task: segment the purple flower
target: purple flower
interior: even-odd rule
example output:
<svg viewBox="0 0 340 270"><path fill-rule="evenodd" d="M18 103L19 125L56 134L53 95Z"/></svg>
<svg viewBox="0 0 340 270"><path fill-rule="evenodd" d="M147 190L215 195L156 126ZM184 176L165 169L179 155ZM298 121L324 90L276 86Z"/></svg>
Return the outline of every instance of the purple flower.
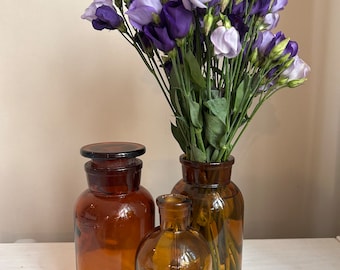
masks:
<svg viewBox="0 0 340 270"><path fill-rule="evenodd" d="M274 0L274 1L270 9L271 12L274 13L279 11L283 9L284 9L284 7L288 4L288 0Z"/></svg>
<svg viewBox="0 0 340 270"><path fill-rule="evenodd" d="M132 26L141 31L143 27L153 21L153 18L154 14L160 14L162 7L160 0L133 0L133 1L130 5L128 10L126 13Z"/></svg>
<svg viewBox="0 0 340 270"><path fill-rule="evenodd" d="M291 57L293 57L297 55L298 51L298 43L294 41L289 41L283 53L283 55L290 54Z"/></svg>
<svg viewBox="0 0 340 270"><path fill-rule="evenodd" d="M241 42L243 40L246 33L248 32L249 28L244 22L242 18L237 15L233 14L230 14L228 17L232 25L233 26L234 26L239 33Z"/></svg>
<svg viewBox="0 0 340 270"><path fill-rule="evenodd" d="M237 0L233 0L232 13L240 16L244 17L246 13L246 8L252 3L250 2L254 2L251 8L250 14L253 15L258 15L263 16L269 12L269 11L271 0L260 0L254 1L244 0L237 3L238 2Z"/></svg>
<svg viewBox="0 0 340 270"><path fill-rule="evenodd" d="M293 57L297 54L298 50L298 44L294 41L289 41L287 45L283 48L278 48L280 47L279 44L286 39L285 35L281 32L278 32L269 43L264 53L266 56L270 54L273 50L282 51L281 56L283 56L287 54L290 54L291 57Z"/></svg>
<svg viewBox="0 0 340 270"><path fill-rule="evenodd" d="M310 68L297 54L294 58L294 62L282 73L282 76L288 79L288 84L289 82L293 82L297 83L300 82L302 83L306 78L311 69Z"/></svg>
<svg viewBox="0 0 340 270"><path fill-rule="evenodd" d="M109 6L103 5L97 9L95 14L97 18L93 20L92 19L92 24L95 29L97 30L101 30L106 29L113 30L119 28L119 27L123 21L123 20L117 13L115 9Z"/></svg>
<svg viewBox="0 0 340 270"><path fill-rule="evenodd" d="M180 1L176 2L174 1L169 1L164 5L160 16L162 21L167 28L169 35L172 39L182 38L186 36L189 31L193 21L193 13L187 10Z"/></svg>
<svg viewBox="0 0 340 270"><path fill-rule="evenodd" d="M84 19L91 21L97 18L97 16L95 15L97 8L103 6L103 5L112 7L113 8L112 0L94 0L90 5L85 11L81 18Z"/></svg>
<svg viewBox="0 0 340 270"><path fill-rule="evenodd" d="M240 37L238 31L233 27L229 28L229 29L223 26L219 26L212 32L211 37L211 42L213 43L214 47L214 52L217 57L221 57L232 58L236 57L240 52L242 46L240 42Z"/></svg>
<svg viewBox="0 0 340 270"><path fill-rule="evenodd" d="M232 11L231 13L237 15L241 16L242 18L245 14L245 3L246 2L242 1L237 4L236 5L236 0L233 0Z"/></svg>
<svg viewBox="0 0 340 270"><path fill-rule="evenodd" d="M265 54L265 52L270 42L274 39L275 35L270 31L262 31L264 32L259 32L257 40L255 42L253 47L254 49L257 48L260 54L260 55L264 56Z"/></svg>
<svg viewBox="0 0 340 270"><path fill-rule="evenodd" d="M168 31L168 29L163 25L158 25L151 23L146 26L143 27L143 31L147 37L151 40L152 44L158 49L164 52L168 52L175 48L176 44L174 40L170 38Z"/></svg>
<svg viewBox="0 0 340 270"><path fill-rule="evenodd" d="M256 14L262 16L266 15L268 13L270 5L271 0L257 0L256 2L255 0L251 10L251 14Z"/></svg>

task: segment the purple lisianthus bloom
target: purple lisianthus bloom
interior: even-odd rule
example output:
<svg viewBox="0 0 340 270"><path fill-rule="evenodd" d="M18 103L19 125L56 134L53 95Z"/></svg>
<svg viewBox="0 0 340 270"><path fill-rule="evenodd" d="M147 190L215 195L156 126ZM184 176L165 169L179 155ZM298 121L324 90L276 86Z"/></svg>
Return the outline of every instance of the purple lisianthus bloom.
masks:
<svg viewBox="0 0 340 270"><path fill-rule="evenodd" d="M243 17L245 14L245 3L246 2L242 1L237 4L236 5L236 0L233 0L232 8L232 12L230 13L241 16Z"/></svg>
<svg viewBox="0 0 340 270"><path fill-rule="evenodd" d="M156 14L160 14L162 7L160 0L133 0L133 1L130 5L128 10L126 13L132 26L141 31L143 27L153 21L153 15Z"/></svg>
<svg viewBox="0 0 340 270"><path fill-rule="evenodd" d="M288 79L288 82L295 81L305 80L305 79L310 71L311 69L308 64L306 64L297 54L294 58L294 62L282 73L282 76Z"/></svg>
<svg viewBox="0 0 340 270"><path fill-rule="evenodd" d="M174 40L170 38L168 31L168 29L163 25L158 25L151 23L146 26L143 27L143 31L147 37L151 40L152 44L158 49L164 52L168 52L175 48L176 44Z"/></svg>
<svg viewBox="0 0 340 270"><path fill-rule="evenodd" d="M212 0L183 0L183 4L186 9L191 11L192 10L196 8L201 8L205 9L206 8L206 4L210 2Z"/></svg>
<svg viewBox="0 0 340 270"><path fill-rule="evenodd" d="M123 20L117 13L115 9L109 6L103 5L97 9L95 14L97 18L93 20L92 19L92 24L95 29L97 30L101 30L106 29L113 30L119 28L119 27L123 21Z"/></svg>
<svg viewBox="0 0 340 270"><path fill-rule="evenodd" d="M253 6L252 4L250 14L253 15L258 15L263 16L269 12L271 0L256 0L258 1L254 1ZM243 17L246 13L246 8L250 5L252 1L247 0L241 1L237 4L237 0L233 0L232 13L235 14L239 15Z"/></svg>
<svg viewBox="0 0 340 270"><path fill-rule="evenodd" d="M288 4L288 0L274 0L274 1L270 9L271 10L269 11L274 13L279 11L283 9L284 9L284 7Z"/></svg>
<svg viewBox="0 0 340 270"><path fill-rule="evenodd" d="M254 1L254 5L253 5L250 13L254 15L255 14L262 16L266 15L268 13L270 6L271 0L256 0L258 1Z"/></svg>
<svg viewBox="0 0 340 270"><path fill-rule="evenodd" d="M173 1L168 1L163 7L163 9L160 15L161 19L164 23L167 28L169 35L172 39L182 38L186 36L189 31L193 21L193 13L185 8L182 3L183 2L177 1L179 2Z"/></svg>
<svg viewBox="0 0 340 270"><path fill-rule="evenodd" d="M253 49L257 48L260 54L260 55L264 56L267 48L270 42L274 39L275 35L270 31L263 31L258 33L258 37L256 41L254 42Z"/></svg>
<svg viewBox="0 0 340 270"><path fill-rule="evenodd" d="M238 32L239 32L241 42L243 40L246 33L248 32L249 28L244 22L242 18L237 15L233 14L230 14L228 17L233 27L235 27Z"/></svg>
<svg viewBox="0 0 340 270"><path fill-rule="evenodd" d="M279 45L280 42L285 40L286 38L284 34L281 31L277 33L269 43L264 53L265 55L269 55L271 51L275 48L275 46ZM293 57L297 54L298 50L298 44L294 41L289 41L287 45L284 49L282 53L282 57L283 56L287 54L290 54L291 57Z"/></svg>
<svg viewBox="0 0 340 270"><path fill-rule="evenodd" d="M214 52L217 57L221 57L232 58L236 57L240 52L242 46L240 42L240 37L238 32L234 27L228 28L227 28L223 26L218 26L212 33L210 39L214 46Z"/></svg>
<svg viewBox="0 0 340 270"><path fill-rule="evenodd" d="M103 6L103 5L108 6L114 8L112 2L112 0L94 0L90 5L85 11L81 18L84 19L91 21L97 18L97 16L95 15L97 8Z"/></svg>

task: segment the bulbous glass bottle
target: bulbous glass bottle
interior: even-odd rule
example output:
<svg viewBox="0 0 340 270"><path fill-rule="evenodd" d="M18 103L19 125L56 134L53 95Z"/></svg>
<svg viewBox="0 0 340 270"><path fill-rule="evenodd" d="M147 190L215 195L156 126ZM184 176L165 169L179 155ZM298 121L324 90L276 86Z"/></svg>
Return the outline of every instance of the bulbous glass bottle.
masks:
<svg viewBox="0 0 340 270"><path fill-rule="evenodd" d="M191 230L189 226L190 220L190 211L191 201L185 196L178 194L168 194L157 197L156 202L159 208L160 218L160 225L142 241L137 252L136 261L136 270L212 270L210 250L207 244L198 232Z"/></svg>
<svg viewBox="0 0 340 270"><path fill-rule="evenodd" d="M74 215L76 259L77 270L135 270L134 262L137 248L140 242L154 227L154 212L155 208L152 196L144 187L140 185L142 161L136 157L145 153L145 147L141 144L112 142L114 143L101 143L88 145L81 148L81 154L91 160L84 164L89 188L80 195L76 203Z"/></svg>

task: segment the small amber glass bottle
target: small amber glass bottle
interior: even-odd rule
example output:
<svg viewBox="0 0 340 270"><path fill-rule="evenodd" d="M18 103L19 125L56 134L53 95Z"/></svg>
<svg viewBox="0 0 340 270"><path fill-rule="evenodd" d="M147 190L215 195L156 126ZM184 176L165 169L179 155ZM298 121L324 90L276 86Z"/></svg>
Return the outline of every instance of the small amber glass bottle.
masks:
<svg viewBox="0 0 340 270"><path fill-rule="evenodd" d="M142 161L136 157L145 153L145 147L139 144L114 142L112 143L101 143L88 145L81 148L81 155L91 159L85 165L89 188L80 195L75 205L75 241L77 270L135 270L134 262L137 248L144 236L154 228L154 203L152 197L148 191L140 185Z"/></svg>
<svg viewBox="0 0 340 270"><path fill-rule="evenodd" d="M212 265L210 251L206 242L199 233L190 229L189 225L190 221L191 201L185 196L178 194L166 194L158 197L156 201L159 208L160 218L160 225L142 241L137 252L136 261L136 270L212 270Z"/></svg>

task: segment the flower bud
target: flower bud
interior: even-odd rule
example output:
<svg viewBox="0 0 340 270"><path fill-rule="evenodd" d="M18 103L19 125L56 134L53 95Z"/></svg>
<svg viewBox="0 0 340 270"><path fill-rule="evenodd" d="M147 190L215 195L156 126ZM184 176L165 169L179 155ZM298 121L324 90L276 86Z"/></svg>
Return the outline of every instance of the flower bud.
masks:
<svg viewBox="0 0 340 270"><path fill-rule="evenodd" d="M292 59L293 59L290 54L291 53L288 53L284 55L278 59L278 63L280 64L284 64L284 68L288 68L291 63L292 63L291 60Z"/></svg>
<svg viewBox="0 0 340 270"><path fill-rule="evenodd" d="M258 59L259 55L258 48L255 48L251 54L249 59L251 63L255 65L256 66L260 65L259 64L259 57Z"/></svg>
<svg viewBox="0 0 340 270"><path fill-rule="evenodd" d="M157 26L161 21L160 16L156 13L152 13L152 20Z"/></svg>
<svg viewBox="0 0 340 270"><path fill-rule="evenodd" d="M308 78L304 78L300 79L294 80L288 82L287 85L288 87L293 88L297 87L304 83L307 79Z"/></svg>
<svg viewBox="0 0 340 270"><path fill-rule="evenodd" d="M227 17L226 15L223 20L224 20L223 23L224 27L228 29L230 29L232 26L230 21Z"/></svg>
<svg viewBox="0 0 340 270"><path fill-rule="evenodd" d="M282 58L286 58L286 61L282 62L284 63L283 68L286 69L290 67L293 63L295 60L292 56L289 60L290 54L287 54L287 58L286 55Z"/></svg>
<svg viewBox="0 0 340 270"><path fill-rule="evenodd" d="M122 22L118 27L117 29L122 33L127 33L127 29L125 24Z"/></svg>
<svg viewBox="0 0 340 270"><path fill-rule="evenodd" d="M228 5L230 1L231 0L221 0L220 4L221 6L221 12L225 12L224 11Z"/></svg>
<svg viewBox="0 0 340 270"><path fill-rule="evenodd" d="M287 46L290 40L291 39L287 38L283 40L276 45L274 46L269 55L269 58L273 60L277 60L280 56L281 57Z"/></svg>
<svg viewBox="0 0 340 270"><path fill-rule="evenodd" d="M285 86L289 84L288 83L289 79L285 77L281 77L277 80L277 84L281 86Z"/></svg>
<svg viewBox="0 0 340 270"><path fill-rule="evenodd" d="M209 11L204 17L204 25L205 33L207 36L210 31L212 26L212 25L214 21L214 17L211 13L211 9L209 9Z"/></svg>
<svg viewBox="0 0 340 270"><path fill-rule="evenodd" d="M119 9L123 8L122 7L122 0L115 0L114 3L115 1L115 6Z"/></svg>

